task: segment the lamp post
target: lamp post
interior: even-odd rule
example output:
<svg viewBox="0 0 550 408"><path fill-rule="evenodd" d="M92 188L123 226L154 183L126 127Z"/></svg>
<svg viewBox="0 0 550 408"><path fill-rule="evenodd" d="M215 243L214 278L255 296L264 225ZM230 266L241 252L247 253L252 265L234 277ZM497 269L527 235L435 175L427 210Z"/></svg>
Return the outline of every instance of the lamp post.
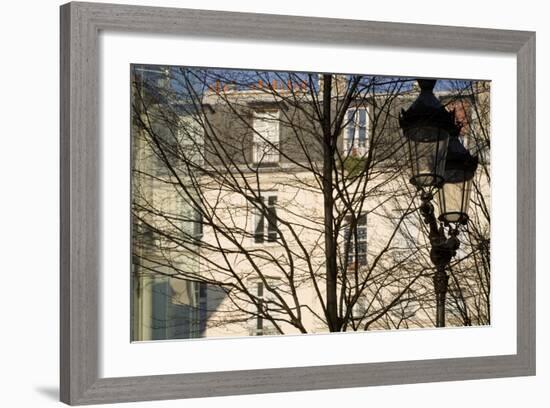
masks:
<svg viewBox="0 0 550 408"><path fill-rule="evenodd" d="M467 213L472 180L478 165L477 157L472 157L462 144L458 138L461 128L456 122L454 112L448 112L432 92L437 80L422 79L417 81L421 90L420 95L406 111L402 110L399 118L400 126L408 143L409 160L412 172L410 183L414 185L420 193L421 203L419 208L425 223L429 226L430 258L435 267L433 279L436 302L436 327L445 327L445 307L448 284L448 275L446 270L451 260L456 254L460 244L458 239L459 225L468 223ZM441 215L437 219L432 200L437 190Z"/></svg>

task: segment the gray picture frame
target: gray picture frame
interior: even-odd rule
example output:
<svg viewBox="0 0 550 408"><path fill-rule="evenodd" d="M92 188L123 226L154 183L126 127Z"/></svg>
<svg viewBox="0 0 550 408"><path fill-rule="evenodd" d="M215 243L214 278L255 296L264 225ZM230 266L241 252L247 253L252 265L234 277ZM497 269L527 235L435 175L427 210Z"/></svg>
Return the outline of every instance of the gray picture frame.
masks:
<svg viewBox="0 0 550 408"><path fill-rule="evenodd" d="M60 196L61 234L60 379L61 401L73 405L293 391L533 375L535 371L535 32L302 17L76 2L61 6L61 129ZM101 162L99 140L99 59L98 36L101 30L256 40L335 44L358 46L366 45L513 53L517 56L517 354L511 355L288 368L114 378L99 378L98 319L100 251L99 204L100 192L99 166Z"/></svg>

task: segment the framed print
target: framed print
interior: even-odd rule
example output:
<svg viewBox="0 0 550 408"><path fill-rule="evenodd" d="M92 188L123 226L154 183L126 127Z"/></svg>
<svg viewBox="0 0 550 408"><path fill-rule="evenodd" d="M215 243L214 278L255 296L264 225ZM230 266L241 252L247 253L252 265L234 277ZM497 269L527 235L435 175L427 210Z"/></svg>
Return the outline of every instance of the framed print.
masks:
<svg viewBox="0 0 550 408"><path fill-rule="evenodd" d="M529 32L71 2L61 7L61 400L70 405L215 396L530 375L535 373L535 33Z"/></svg>

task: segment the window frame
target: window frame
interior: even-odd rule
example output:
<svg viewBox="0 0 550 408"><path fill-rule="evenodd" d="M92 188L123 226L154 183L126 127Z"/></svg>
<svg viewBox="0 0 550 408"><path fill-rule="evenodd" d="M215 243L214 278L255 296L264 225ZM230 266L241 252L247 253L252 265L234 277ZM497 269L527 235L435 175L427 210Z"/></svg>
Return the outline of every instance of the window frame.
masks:
<svg viewBox="0 0 550 408"><path fill-rule="evenodd" d="M346 112L346 118L345 125L343 128L343 152L345 157L353 156L357 156L361 157L367 154L370 143L370 117L369 115L370 107L365 105L349 107ZM363 142L364 146L361 145L361 130L364 130L365 137ZM361 113L364 112L364 125L361 124ZM349 137L350 129L353 129L353 134L351 138Z"/></svg>
<svg viewBox="0 0 550 408"><path fill-rule="evenodd" d="M281 130L280 123L280 109L259 109L253 111L252 124L253 135L252 146L252 161L253 165L271 167L279 165L281 156L281 139L280 134ZM273 133L275 140L270 140L269 136L261 133L261 130L258 131L257 122L261 122L265 124L272 124L276 127ZM266 116L273 115L273 119L271 121L261 117L265 115ZM258 147L262 146L262 155L260 159L259 155L260 151ZM273 149L276 153L270 152L265 152ZM272 158L276 156L276 160Z"/></svg>
<svg viewBox="0 0 550 408"><path fill-rule="evenodd" d="M270 191L265 194L260 196L261 203L262 211L253 205L252 208L252 242L256 245L271 244L276 243L279 239L279 229L277 220L278 196L277 191ZM258 228L259 224L261 224L262 232L260 235Z"/></svg>
<svg viewBox="0 0 550 408"><path fill-rule="evenodd" d="M280 334L270 320L263 317L258 310L258 308L268 309L268 303L273 300L274 295L269 291L266 290L264 281L261 278L249 279L249 287L255 288L250 292L256 300L257 298L257 306L252 303L249 305L255 309L250 312L256 314L249 319L249 336L267 336L278 335ZM277 287L281 284L281 279L277 277L267 276L265 278L270 286Z"/></svg>
<svg viewBox="0 0 550 408"><path fill-rule="evenodd" d="M351 235L349 215L347 218L347 222L343 228L344 236L344 251L347 244L348 246L345 255L347 270L355 266L355 255L356 243L355 236L357 236L357 244L364 244L364 251L357 250L357 257L363 258L357 262L357 267L363 267L368 266L368 221L367 212L361 212L357 218L357 223L355 227L356 231L355 235ZM359 239L360 235L364 232L364 237Z"/></svg>

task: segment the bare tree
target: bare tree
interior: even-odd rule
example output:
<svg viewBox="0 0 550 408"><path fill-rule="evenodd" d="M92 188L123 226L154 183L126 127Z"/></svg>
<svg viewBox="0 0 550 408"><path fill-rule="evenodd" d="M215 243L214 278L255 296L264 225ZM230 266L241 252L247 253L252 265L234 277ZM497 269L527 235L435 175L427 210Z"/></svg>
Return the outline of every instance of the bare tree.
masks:
<svg viewBox="0 0 550 408"><path fill-rule="evenodd" d="M162 84L135 71L133 77L133 236L134 274L153 274L208 287L210 300L207 306L194 302L199 314L206 307L209 328L248 324L252 320L263 333L364 330L385 327L408 327L419 310L427 310L428 289L423 284L430 268L425 262L425 251L418 251L418 237L422 227L409 223L415 218L415 192L407 189L403 179L405 155L396 120L398 108L411 99L412 83L409 79L366 76L223 70L173 67L163 69ZM303 296L314 292L314 298Z"/></svg>

